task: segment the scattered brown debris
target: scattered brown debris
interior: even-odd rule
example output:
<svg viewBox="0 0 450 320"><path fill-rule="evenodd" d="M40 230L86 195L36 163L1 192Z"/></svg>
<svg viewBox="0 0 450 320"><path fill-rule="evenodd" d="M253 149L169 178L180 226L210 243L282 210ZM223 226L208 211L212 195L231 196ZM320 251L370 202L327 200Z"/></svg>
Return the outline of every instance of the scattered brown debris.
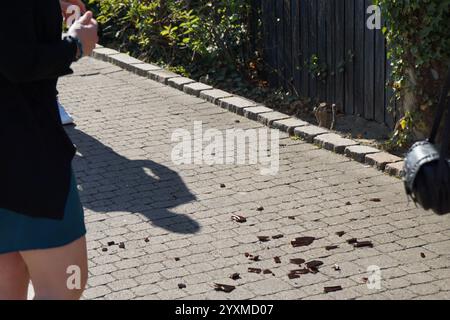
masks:
<svg viewBox="0 0 450 320"><path fill-rule="evenodd" d="M145 238L144 241L148 243L150 240L149 238Z"/></svg>
<svg viewBox="0 0 450 320"><path fill-rule="evenodd" d="M314 260L306 263L307 268L311 269L316 268L317 268L323 265L323 262L322 261Z"/></svg>
<svg viewBox="0 0 450 320"><path fill-rule="evenodd" d="M222 291L228 293L232 292L236 288L235 286L222 284L215 283L215 290L218 291Z"/></svg>
<svg viewBox="0 0 450 320"><path fill-rule="evenodd" d="M290 259L290 262L291 264L300 265L306 262L305 261L305 260L300 258L296 258L294 259Z"/></svg>
<svg viewBox="0 0 450 320"><path fill-rule="evenodd" d="M292 280L293 279L301 278L300 277L300 275L299 274L289 273L288 276L288 278Z"/></svg>
<svg viewBox="0 0 450 320"><path fill-rule="evenodd" d="M108 248L104 247L106 248L102 248L103 253L104 252L107 252L108 250Z"/></svg>
<svg viewBox="0 0 450 320"><path fill-rule="evenodd" d="M225 188L226 186L226 185L222 183L221 185L220 183L220 188Z"/></svg>
<svg viewBox="0 0 450 320"><path fill-rule="evenodd" d="M347 206L349 206L353 204L349 201L347 202L346 203Z"/></svg>
<svg viewBox="0 0 450 320"><path fill-rule="evenodd" d="M178 283L178 288L181 289L182 289L186 288L186 284L180 283L179 285Z"/></svg>
<svg viewBox="0 0 450 320"><path fill-rule="evenodd" d="M293 216L289 216L288 219L293 220L295 220L295 217Z"/></svg>
<svg viewBox="0 0 450 320"><path fill-rule="evenodd" d="M426 258L426 256L423 252L420 254L422 258Z"/></svg>
<svg viewBox="0 0 450 320"><path fill-rule="evenodd" d="M325 293L329 293L343 290L341 286L332 286L330 287L324 287L324 291Z"/></svg>
<svg viewBox="0 0 450 320"><path fill-rule="evenodd" d="M257 236L258 240L262 242L266 242L270 241L270 237L268 236Z"/></svg>
<svg viewBox="0 0 450 320"><path fill-rule="evenodd" d="M280 264L281 262L281 261L280 257L274 257L274 259L275 263Z"/></svg>
<svg viewBox="0 0 450 320"><path fill-rule="evenodd" d="M355 238L350 238L352 239L348 239L347 242L349 244L355 244L359 241Z"/></svg>
<svg viewBox="0 0 450 320"><path fill-rule="evenodd" d="M264 271L263 269L263 274L273 274L273 272L269 269L265 269Z"/></svg>
<svg viewBox="0 0 450 320"><path fill-rule="evenodd" d="M245 257L250 257L252 255L249 253L245 253Z"/></svg>
<svg viewBox="0 0 450 320"><path fill-rule="evenodd" d="M363 283L368 283L369 279L367 277L363 277L362 279Z"/></svg>
<svg viewBox="0 0 450 320"><path fill-rule="evenodd" d="M280 234L278 235L272 236L272 239L276 239L274 240L279 239L280 239L284 237L285 236Z"/></svg>
<svg viewBox="0 0 450 320"><path fill-rule="evenodd" d="M314 242L315 238L313 237L300 237L298 238L297 238L292 241L291 242L292 246L295 247L309 246L310 245Z"/></svg>
<svg viewBox="0 0 450 320"><path fill-rule="evenodd" d="M340 232L336 232L336 236L337 234L340 238L341 237L346 234L345 233L344 231L338 231Z"/></svg>
<svg viewBox="0 0 450 320"><path fill-rule="evenodd" d="M328 251L334 250L340 247L336 245L329 245L331 246L327 246L324 248Z"/></svg>
<svg viewBox="0 0 450 320"><path fill-rule="evenodd" d="M259 268L248 268L248 272L252 273L256 273L259 274L263 271Z"/></svg>
<svg viewBox="0 0 450 320"><path fill-rule="evenodd" d="M111 241L107 243L108 246L112 246L115 245L115 241Z"/></svg>
<svg viewBox="0 0 450 320"><path fill-rule="evenodd" d="M337 264L336 263L333 267L334 270L337 271L341 271L340 266Z"/></svg>
<svg viewBox="0 0 450 320"><path fill-rule="evenodd" d="M380 198L371 198L369 201L378 203L382 201L381 200Z"/></svg>
<svg viewBox="0 0 450 320"><path fill-rule="evenodd" d="M126 243L122 242L119 244L119 248L124 249L125 249L125 244Z"/></svg>
<svg viewBox="0 0 450 320"><path fill-rule="evenodd" d="M259 211L263 211L264 209L264 207L260 206L255 210Z"/></svg>
<svg viewBox="0 0 450 320"><path fill-rule="evenodd" d="M180 258L179 257L175 257L175 261L180 261Z"/></svg>
<svg viewBox="0 0 450 320"><path fill-rule="evenodd" d="M306 268L302 268L304 269L299 269L290 271L290 274L303 275L310 273L310 270Z"/></svg>
<svg viewBox="0 0 450 320"><path fill-rule="evenodd" d="M238 222L239 223L243 223L247 222L247 219L245 217L238 215L232 215L231 219L234 221Z"/></svg>
<svg viewBox="0 0 450 320"><path fill-rule="evenodd" d="M233 280L237 280L241 278L239 273L233 273L235 274L231 274L229 277Z"/></svg>
<svg viewBox="0 0 450 320"><path fill-rule="evenodd" d="M354 245L355 248L359 248L368 247L373 248L373 243L370 241L362 241L360 242L356 242Z"/></svg>

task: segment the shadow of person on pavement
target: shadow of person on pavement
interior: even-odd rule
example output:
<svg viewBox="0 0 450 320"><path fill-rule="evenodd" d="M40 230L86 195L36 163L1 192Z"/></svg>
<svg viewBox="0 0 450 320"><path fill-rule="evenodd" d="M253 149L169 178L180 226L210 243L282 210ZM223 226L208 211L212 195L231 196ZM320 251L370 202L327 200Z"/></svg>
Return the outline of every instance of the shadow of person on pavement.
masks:
<svg viewBox="0 0 450 320"><path fill-rule="evenodd" d="M200 225L186 214L175 213L169 210L178 206L195 201L196 197L191 193L178 174L169 168L150 160L129 160L91 136L73 127L67 127L66 130L77 147L78 153L73 162L74 169L77 173L78 184L81 185L80 195L85 208L98 212L128 212L141 214L148 218L153 225L175 233L186 234L197 233L200 229Z"/></svg>

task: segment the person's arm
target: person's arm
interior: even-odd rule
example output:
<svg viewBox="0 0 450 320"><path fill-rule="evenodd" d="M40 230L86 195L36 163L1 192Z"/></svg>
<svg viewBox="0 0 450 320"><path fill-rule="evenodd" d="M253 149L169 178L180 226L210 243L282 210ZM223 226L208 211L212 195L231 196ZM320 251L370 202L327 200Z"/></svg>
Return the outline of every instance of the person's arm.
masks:
<svg viewBox="0 0 450 320"><path fill-rule="evenodd" d="M35 19L33 5L34 1L30 0L25 0L21 1L8 1L3 4L3 13L0 19L0 73L11 82L16 83L27 82L46 79L51 79L71 73L70 67L71 63L75 60L77 49L76 43L66 40L62 40L53 44L44 44L37 41L34 28L34 23Z"/></svg>

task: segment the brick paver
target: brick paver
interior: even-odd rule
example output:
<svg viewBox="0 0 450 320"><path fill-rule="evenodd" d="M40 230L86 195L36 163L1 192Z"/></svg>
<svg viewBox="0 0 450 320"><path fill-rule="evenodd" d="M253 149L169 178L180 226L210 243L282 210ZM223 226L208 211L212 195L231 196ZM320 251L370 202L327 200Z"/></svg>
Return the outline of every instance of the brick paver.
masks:
<svg viewBox="0 0 450 320"><path fill-rule="evenodd" d="M407 202L401 181L345 157L281 134L280 171L276 176L261 176L258 165L175 165L171 160L172 147L171 136L175 129L183 128L193 132L193 121L202 121L204 129L263 128L262 124L238 116L208 102L157 82L137 76L112 65L88 58L75 65L76 74L60 80L60 99L76 119L77 127L66 129L79 149L74 165L86 214L90 270L89 286L84 295L85 299L353 299L426 299L450 296L450 221L448 216L440 217L416 208ZM296 279L289 279L287 274L299 266L289 263L292 258L323 261L318 273L302 275ZM371 277L366 268L372 265L381 267L381 290L369 289L364 278ZM316 237L310 246L294 248L289 241L302 236ZM346 242L350 237L373 242L373 248L355 248ZM236 290L230 293L214 291L214 282L236 285ZM248 222L240 224L231 220L232 213L245 216ZM342 285L342 291L325 294L324 287ZM249 268L271 269L271 274L248 273ZM284 236L261 243L256 236ZM250 261L244 254L260 255L260 261ZM228 275L238 272L241 279L231 280ZM275 263L274 257L279 257L282 263ZM335 233L346 232L341 238ZM187 287L178 289L181 282Z"/></svg>

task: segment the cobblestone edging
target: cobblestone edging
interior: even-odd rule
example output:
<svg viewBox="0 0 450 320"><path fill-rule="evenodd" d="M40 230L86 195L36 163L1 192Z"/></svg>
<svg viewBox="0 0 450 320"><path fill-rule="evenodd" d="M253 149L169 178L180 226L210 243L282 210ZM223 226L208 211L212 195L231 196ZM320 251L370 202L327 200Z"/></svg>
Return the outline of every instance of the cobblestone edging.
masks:
<svg viewBox="0 0 450 320"><path fill-rule="evenodd" d="M248 99L226 92L166 70L154 65L143 62L130 56L108 48L98 46L93 53L94 58L111 63L136 74L159 82L205 100L237 114L298 137L308 142L313 143L323 148L346 156L361 163L372 166L392 176L401 177L403 173L403 159L374 148L362 145L355 141L344 138L334 132L313 125L307 122L273 110Z"/></svg>

